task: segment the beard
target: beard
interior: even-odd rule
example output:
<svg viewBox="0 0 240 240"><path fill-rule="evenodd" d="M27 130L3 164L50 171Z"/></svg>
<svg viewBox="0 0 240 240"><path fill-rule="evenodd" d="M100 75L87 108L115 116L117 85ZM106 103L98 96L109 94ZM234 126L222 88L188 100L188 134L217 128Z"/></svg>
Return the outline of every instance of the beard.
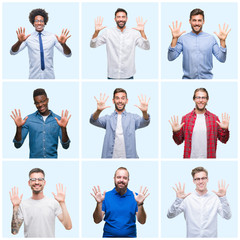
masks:
<svg viewBox="0 0 240 240"><path fill-rule="evenodd" d="M117 21L116 23L118 27L122 29L123 28L125 27L126 23L126 21ZM120 22L125 24L121 25L120 25Z"/></svg>
<svg viewBox="0 0 240 240"><path fill-rule="evenodd" d="M115 181L115 188L117 192L121 195L122 195L126 192L128 184L122 183L124 182L120 182L116 183ZM119 186L118 188L118 184L122 184L125 186L121 188Z"/></svg>
<svg viewBox="0 0 240 240"><path fill-rule="evenodd" d="M115 105L115 109L120 112L124 111L125 110L125 106L127 105L124 105L122 109L119 109L116 103Z"/></svg>
<svg viewBox="0 0 240 240"><path fill-rule="evenodd" d="M40 187L39 190L34 190L34 186L31 186L32 191L34 194L38 194L43 191L43 186L38 186Z"/></svg>
<svg viewBox="0 0 240 240"><path fill-rule="evenodd" d="M198 31L195 31L193 26L191 25L192 30L195 34L199 34L202 30L202 25ZM197 26L199 26L198 24ZM196 26L195 25L195 27L196 27Z"/></svg>
<svg viewBox="0 0 240 240"><path fill-rule="evenodd" d="M198 111L204 111L207 105L206 103L202 108L199 108L197 104L195 105L197 106L195 106Z"/></svg>

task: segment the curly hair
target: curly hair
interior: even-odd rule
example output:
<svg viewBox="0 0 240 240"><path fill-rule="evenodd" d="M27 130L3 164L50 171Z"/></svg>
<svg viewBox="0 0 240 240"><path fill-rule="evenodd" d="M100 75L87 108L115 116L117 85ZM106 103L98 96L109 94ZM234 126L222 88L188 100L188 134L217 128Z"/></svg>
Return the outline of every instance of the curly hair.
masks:
<svg viewBox="0 0 240 240"><path fill-rule="evenodd" d="M38 8L40 9L35 9L30 12L29 16L29 20L32 25L34 25L34 23L35 17L40 15L41 16L44 18L44 22L46 26L47 23L49 18L48 17L48 13L43 9L42 9Z"/></svg>

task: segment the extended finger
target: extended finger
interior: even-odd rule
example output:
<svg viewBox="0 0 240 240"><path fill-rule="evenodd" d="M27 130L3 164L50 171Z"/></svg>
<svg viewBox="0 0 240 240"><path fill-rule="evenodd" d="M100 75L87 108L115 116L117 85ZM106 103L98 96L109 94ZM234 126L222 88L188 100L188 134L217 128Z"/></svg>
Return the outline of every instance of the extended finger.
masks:
<svg viewBox="0 0 240 240"><path fill-rule="evenodd" d="M142 191L142 187L141 185L139 192L140 194Z"/></svg>

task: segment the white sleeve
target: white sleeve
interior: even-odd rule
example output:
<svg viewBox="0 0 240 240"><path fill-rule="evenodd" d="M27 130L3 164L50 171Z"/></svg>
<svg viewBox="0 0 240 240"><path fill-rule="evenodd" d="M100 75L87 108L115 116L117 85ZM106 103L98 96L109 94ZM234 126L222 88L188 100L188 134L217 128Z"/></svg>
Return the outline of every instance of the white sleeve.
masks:
<svg viewBox="0 0 240 240"><path fill-rule="evenodd" d="M230 219L231 217L232 216L230 207L228 202L226 196L222 197L219 197L219 201L220 199L218 209L218 214L222 217L226 219Z"/></svg>
<svg viewBox="0 0 240 240"><path fill-rule="evenodd" d="M173 218L175 217L184 211L184 203L183 199L178 198L177 197L175 201L169 209L168 212L167 217L169 218Z"/></svg>

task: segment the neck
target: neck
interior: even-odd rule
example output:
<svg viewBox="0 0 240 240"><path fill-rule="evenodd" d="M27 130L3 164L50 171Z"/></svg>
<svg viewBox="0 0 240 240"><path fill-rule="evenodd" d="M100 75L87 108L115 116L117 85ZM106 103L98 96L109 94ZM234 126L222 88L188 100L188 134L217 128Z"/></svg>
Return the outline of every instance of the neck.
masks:
<svg viewBox="0 0 240 240"><path fill-rule="evenodd" d="M42 116L48 116L50 113L50 111L48 110L42 114L40 113Z"/></svg>
<svg viewBox="0 0 240 240"><path fill-rule="evenodd" d="M200 191L196 189L196 191L200 196L201 194L201 196L206 194L208 191L207 189L206 189L202 191Z"/></svg>
<svg viewBox="0 0 240 240"><path fill-rule="evenodd" d="M35 200L40 200L45 197L44 196L44 195L42 190L40 193L36 194L37 193L32 193L32 199Z"/></svg>
<svg viewBox="0 0 240 240"><path fill-rule="evenodd" d="M202 29L200 32L196 32L192 31L194 34L199 35L199 33L203 32L202 31Z"/></svg>
<svg viewBox="0 0 240 240"><path fill-rule="evenodd" d="M125 25L123 28L121 28L117 26L118 30L119 29L122 33L123 31L126 27Z"/></svg>
<svg viewBox="0 0 240 240"><path fill-rule="evenodd" d="M203 110L199 109L196 108L195 111L196 114L204 114L206 111L205 107Z"/></svg>
<svg viewBox="0 0 240 240"><path fill-rule="evenodd" d="M122 114L125 110L124 108L122 111L120 111L116 109L115 110L118 114Z"/></svg>

